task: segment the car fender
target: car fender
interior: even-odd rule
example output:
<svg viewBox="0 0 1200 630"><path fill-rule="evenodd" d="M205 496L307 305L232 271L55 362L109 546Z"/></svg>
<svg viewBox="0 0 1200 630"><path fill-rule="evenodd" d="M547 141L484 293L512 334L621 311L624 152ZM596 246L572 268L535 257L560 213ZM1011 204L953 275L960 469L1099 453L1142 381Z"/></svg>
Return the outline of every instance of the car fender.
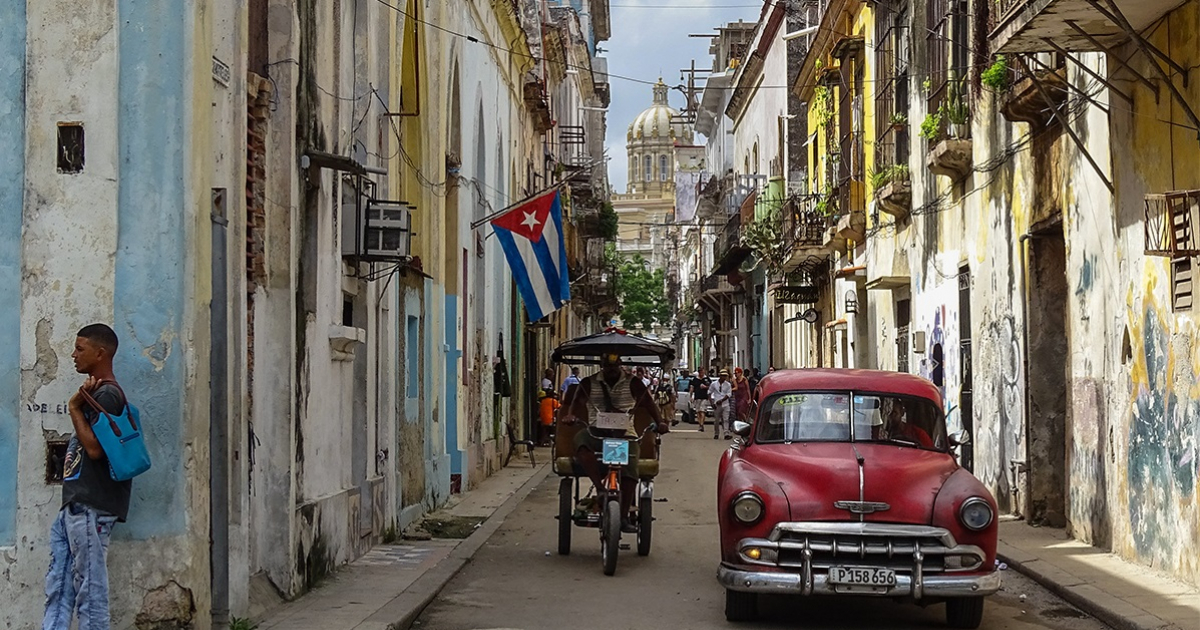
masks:
<svg viewBox="0 0 1200 630"><path fill-rule="evenodd" d="M787 495L779 484L752 464L733 456L732 448L723 456L718 483L717 507L723 561L738 562L735 550L737 541L749 537L766 538L777 523L791 520L790 506ZM732 504L735 498L747 491L753 492L763 500L763 515L757 522L747 525L733 517Z"/></svg>
<svg viewBox="0 0 1200 630"><path fill-rule="evenodd" d="M932 525L946 529L953 535L958 543L979 546L985 553L986 559L982 569L990 571L995 562L997 545L999 512L995 499L983 484L966 469L959 468L944 483L935 500ZM959 510L965 500L976 496L984 498L993 510L993 522L985 529L978 531L971 530L964 526L959 517Z"/></svg>

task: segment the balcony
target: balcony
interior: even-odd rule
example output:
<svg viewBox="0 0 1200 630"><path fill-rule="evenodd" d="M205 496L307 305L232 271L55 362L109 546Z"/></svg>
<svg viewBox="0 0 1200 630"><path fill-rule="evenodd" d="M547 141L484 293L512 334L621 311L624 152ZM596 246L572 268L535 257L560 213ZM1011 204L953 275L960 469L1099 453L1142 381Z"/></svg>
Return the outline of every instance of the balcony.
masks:
<svg viewBox="0 0 1200 630"><path fill-rule="evenodd" d="M1049 124L1053 116L1066 100L1068 93L1065 67L1060 66L1056 69L1040 69L1032 70L1032 76L1019 72L1014 73L1016 80L1010 87L1002 102L1001 111L1005 118L1013 122L1026 122L1039 129Z"/></svg>
<svg viewBox="0 0 1200 630"><path fill-rule="evenodd" d="M1099 51L1126 43L1130 37L1116 18L1123 17L1134 31L1141 32L1165 14L1179 6L1180 0L1111 0L1069 0L995 0L992 5L993 26L989 38L992 53L1045 52L1055 50L1049 41L1067 51ZM1111 5L1116 6L1121 15L1111 13Z"/></svg>
<svg viewBox="0 0 1200 630"><path fill-rule="evenodd" d="M714 274L726 274L736 269L751 253L750 249L744 246L741 241L742 225L742 215L733 213L728 219L724 227L717 236L714 246L714 253L717 263L713 271Z"/></svg>
<svg viewBox="0 0 1200 630"><path fill-rule="evenodd" d="M727 279L725 275L714 273L705 277L701 282L701 289L703 294L733 293L736 289Z"/></svg>
<svg viewBox="0 0 1200 630"><path fill-rule="evenodd" d="M829 254L830 250L825 241L826 233L833 224L832 218L816 210L815 200L796 201L790 200L783 208L784 212L782 230L783 237L792 243L789 257L783 266L784 270L790 272L805 262Z"/></svg>

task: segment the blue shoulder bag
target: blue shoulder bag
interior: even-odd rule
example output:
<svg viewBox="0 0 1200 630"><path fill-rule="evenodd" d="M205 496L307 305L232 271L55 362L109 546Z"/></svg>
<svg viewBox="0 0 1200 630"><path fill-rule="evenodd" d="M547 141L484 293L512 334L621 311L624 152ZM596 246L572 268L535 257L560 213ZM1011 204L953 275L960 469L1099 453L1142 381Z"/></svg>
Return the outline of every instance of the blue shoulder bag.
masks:
<svg viewBox="0 0 1200 630"><path fill-rule="evenodd" d="M111 477L118 482L128 480L147 471L152 466L144 438L143 427L141 423L138 410L128 401L120 387L115 381L107 381L116 386L125 400L125 406L120 415L114 416L103 409L89 393L81 388L80 392L88 403L98 414L97 420L92 426L93 431L108 459Z"/></svg>

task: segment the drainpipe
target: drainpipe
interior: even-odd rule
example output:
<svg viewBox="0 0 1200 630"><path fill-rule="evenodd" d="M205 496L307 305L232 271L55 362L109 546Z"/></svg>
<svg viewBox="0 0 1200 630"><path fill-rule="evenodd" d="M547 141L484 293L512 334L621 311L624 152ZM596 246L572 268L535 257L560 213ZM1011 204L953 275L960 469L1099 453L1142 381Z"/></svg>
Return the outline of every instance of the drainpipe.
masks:
<svg viewBox="0 0 1200 630"><path fill-rule="evenodd" d="M210 514L211 611L213 627L227 627L229 622L229 527L228 434L227 335L228 327L227 304L227 219L223 216L223 201L214 204L212 220L212 294L210 322Z"/></svg>
<svg viewBox="0 0 1200 630"><path fill-rule="evenodd" d="M1011 478L1014 515L1024 516L1019 500L1021 474L1027 473L1031 410L1028 388L1029 378L1029 354L1028 331L1030 325L1028 288L1030 284L1029 279L1029 240L1032 234L1026 233L1019 236L1020 260L1021 301L1024 334L1025 338L1021 344L1022 350L1022 385L1025 393L1022 398L1023 424L1025 451L1023 457L1010 459L1009 464ZM1028 475L1024 474L1026 485L1028 484ZM1029 495L1025 492L1026 501Z"/></svg>

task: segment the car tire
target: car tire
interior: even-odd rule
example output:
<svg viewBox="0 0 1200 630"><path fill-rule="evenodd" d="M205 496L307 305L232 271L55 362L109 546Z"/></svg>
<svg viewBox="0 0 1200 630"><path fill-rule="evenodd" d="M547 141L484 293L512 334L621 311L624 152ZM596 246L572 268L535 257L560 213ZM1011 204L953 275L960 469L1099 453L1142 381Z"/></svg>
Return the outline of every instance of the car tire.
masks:
<svg viewBox="0 0 1200 630"><path fill-rule="evenodd" d="M753 621L757 616L757 594L755 593L737 591L726 589L725 615L728 622L732 622Z"/></svg>
<svg viewBox="0 0 1200 630"><path fill-rule="evenodd" d="M573 484L573 477L565 477L560 480L559 496L558 535L558 555L570 555L571 537L573 524L572 517L574 509Z"/></svg>
<svg viewBox="0 0 1200 630"><path fill-rule="evenodd" d="M982 622L984 606L984 597L964 597L949 599L946 603L946 615L947 623L950 627L971 630L978 628Z"/></svg>

